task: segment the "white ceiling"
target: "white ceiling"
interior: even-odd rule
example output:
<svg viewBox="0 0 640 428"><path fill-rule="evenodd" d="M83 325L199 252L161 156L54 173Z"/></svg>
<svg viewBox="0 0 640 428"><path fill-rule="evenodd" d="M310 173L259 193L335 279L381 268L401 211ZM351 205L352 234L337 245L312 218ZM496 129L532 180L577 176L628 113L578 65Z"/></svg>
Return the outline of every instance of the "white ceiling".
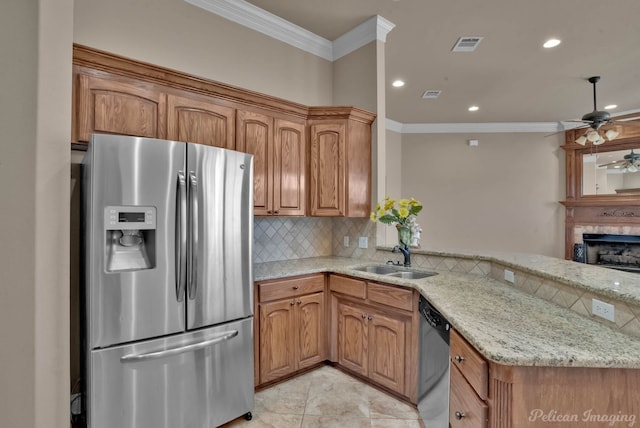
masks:
<svg viewBox="0 0 640 428"><path fill-rule="evenodd" d="M556 122L578 118L592 110L592 86L585 79L596 74L602 76L598 89L598 110L613 102L619 107L611 111L612 115L640 110L640 0L455 0L247 0L252 4L329 40L334 40L377 14L396 24L386 39L387 117L403 124L541 122ZM452 53L451 49L460 36L484 36L475 53ZM542 43L551 37L562 39L562 45L552 49L542 49ZM437 100L424 100L420 97L425 90L442 90ZM405 79L406 85L399 89L391 87L391 81L397 78ZM481 109L472 113L466 110L473 103Z"/></svg>

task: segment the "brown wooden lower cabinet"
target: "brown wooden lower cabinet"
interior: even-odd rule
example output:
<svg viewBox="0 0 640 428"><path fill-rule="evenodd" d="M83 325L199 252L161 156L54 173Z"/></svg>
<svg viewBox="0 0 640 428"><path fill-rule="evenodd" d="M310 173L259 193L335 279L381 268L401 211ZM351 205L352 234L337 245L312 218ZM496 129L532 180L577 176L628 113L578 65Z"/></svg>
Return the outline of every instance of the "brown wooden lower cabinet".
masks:
<svg viewBox="0 0 640 428"><path fill-rule="evenodd" d="M450 427L528 428L571 427L597 428L633 426L640 421L640 369L571 367L508 366L486 360L453 329L451 335L451 368Z"/></svg>
<svg viewBox="0 0 640 428"><path fill-rule="evenodd" d="M257 326L258 345L255 364L258 364L256 385L267 383L289 375L293 373L326 360L326 338L324 274L290 279L264 282L257 284L258 295Z"/></svg>
<svg viewBox="0 0 640 428"><path fill-rule="evenodd" d="M478 397L478 396L455 365L451 365L449 414L450 428L483 428L487 427L488 419L488 405Z"/></svg>
<svg viewBox="0 0 640 428"><path fill-rule="evenodd" d="M331 306L332 360L342 367L398 394L415 403L417 399L417 345L418 323L413 319L417 312L417 297L411 289L366 281L330 274L329 283L332 302Z"/></svg>
<svg viewBox="0 0 640 428"><path fill-rule="evenodd" d="M338 361L339 365L368 378L377 383L404 395L405 360L406 346L406 317L395 317L383 314L371 307L340 301L338 305Z"/></svg>
<svg viewBox="0 0 640 428"><path fill-rule="evenodd" d="M257 386L276 381L327 360L415 404L417 399L419 313L416 309L418 294L411 289L338 275L313 274L304 276L260 282L256 283L255 377ZM573 427L596 428L633 426L640 421L640 369L571 367L538 367L501 365L486 359L456 331L451 330L451 363L450 422L451 428L528 428Z"/></svg>

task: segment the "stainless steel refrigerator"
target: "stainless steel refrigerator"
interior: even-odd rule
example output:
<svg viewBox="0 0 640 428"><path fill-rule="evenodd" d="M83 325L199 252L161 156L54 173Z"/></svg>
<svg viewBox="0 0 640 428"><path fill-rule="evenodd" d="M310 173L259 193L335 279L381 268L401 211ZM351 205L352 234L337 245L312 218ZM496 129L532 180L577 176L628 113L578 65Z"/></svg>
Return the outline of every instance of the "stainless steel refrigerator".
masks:
<svg viewBox="0 0 640 428"><path fill-rule="evenodd" d="M253 290L252 261L253 207L253 157L247 154L208 146L153 139L96 134L92 136L83 164L85 272L84 301L83 357L85 381L83 406L86 423L91 428L212 428L242 415L250 419L254 402L253 365Z"/></svg>

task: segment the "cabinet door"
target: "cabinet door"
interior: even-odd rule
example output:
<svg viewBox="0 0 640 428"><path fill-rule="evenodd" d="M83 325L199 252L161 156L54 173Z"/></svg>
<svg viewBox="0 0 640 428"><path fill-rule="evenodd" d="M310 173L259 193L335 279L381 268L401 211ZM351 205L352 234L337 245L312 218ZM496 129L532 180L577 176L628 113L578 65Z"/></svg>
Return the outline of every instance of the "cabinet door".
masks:
<svg viewBox="0 0 640 428"><path fill-rule="evenodd" d="M367 315L366 310L340 302L338 306L338 363L344 367L365 376L368 374L368 367L367 348L368 344Z"/></svg>
<svg viewBox="0 0 640 428"><path fill-rule="evenodd" d="M253 112L238 110L236 126L236 150L254 155L254 215L274 215L273 196L273 118Z"/></svg>
<svg viewBox="0 0 640 428"><path fill-rule="evenodd" d="M345 127L345 123L324 123L311 125L310 132L311 137L310 158L310 215L315 216L345 216L345 210Z"/></svg>
<svg viewBox="0 0 640 428"><path fill-rule="evenodd" d="M164 127L166 104L166 95L162 93L156 88L145 86L138 86L121 80L97 77L80 73L76 75L75 90L75 109L73 131L75 140L79 142L88 142L92 133L101 133L156 138L165 138L166 134Z"/></svg>
<svg viewBox="0 0 640 428"><path fill-rule="evenodd" d="M293 372L296 367L294 357L294 343L295 335L293 329L295 299L285 299L269 303L260 304L260 341L260 382L264 383L278 378Z"/></svg>
<svg viewBox="0 0 640 428"><path fill-rule="evenodd" d="M188 142L230 149L235 149L234 123L235 119L235 112L233 108L216 104L213 99L207 99L203 97L187 97L169 94L167 98L168 109L167 118L167 139Z"/></svg>
<svg viewBox="0 0 640 428"><path fill-rule="evenodd" d="M296 330L297 343L295 345L297 356L298 370L315 364L324 361L326 357L325 334L325 316L324 293L317 293L301 297L296 299L296 321L294 326Z"/></svg>
<svg viewBox="0 0 640 428"><path fill-rule="evenodd" d="M397 392L404 393L405 365L406 342L405 337L406 332L405 321L400 319L394 318L377 313L372 313L368 315L369 341L368 353L369 363L369 375L370 379Z"/></svg>
<svg viewBox="0 0 640 428"><path fill-rule="evenodd" d="M274 132L273 169L273 206L274 214L283 215L304 215L306 211L305 172L305 125L293 122L276 119Z"/></svg>

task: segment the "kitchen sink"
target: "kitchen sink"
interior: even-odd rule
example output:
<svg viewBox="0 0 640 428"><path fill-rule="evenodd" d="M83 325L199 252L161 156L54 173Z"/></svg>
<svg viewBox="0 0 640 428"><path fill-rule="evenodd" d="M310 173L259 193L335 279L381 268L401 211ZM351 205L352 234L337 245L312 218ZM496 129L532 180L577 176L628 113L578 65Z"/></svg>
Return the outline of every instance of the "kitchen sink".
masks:
<svg viewBox="0 0 640 428"><path fill-rule="evenodd" d="M429 272L412 270L401 266L381 265L369 265L355 268L353 269L358 271L383 275L397 277L405 279L419 279L424 278L438 274L434 272Z"/></svg>
<svg viewBox="0 0 640 428"><path fill-rule="evenodd" d="M428 272L412 271L408 270L406 271L398 271L393 273L387 274L387 276L391 276L398 277L405 279L419 279L424 278L438 274L434 272Z"/></svg>
<svg viewBox="0 0 640 428"><path fill-rule="evenodd" d="M398 272L397 271L397 269L389 266L371 265L372 266L367 266L355 268L355 270L365 272L385 275Z"/></svg>

